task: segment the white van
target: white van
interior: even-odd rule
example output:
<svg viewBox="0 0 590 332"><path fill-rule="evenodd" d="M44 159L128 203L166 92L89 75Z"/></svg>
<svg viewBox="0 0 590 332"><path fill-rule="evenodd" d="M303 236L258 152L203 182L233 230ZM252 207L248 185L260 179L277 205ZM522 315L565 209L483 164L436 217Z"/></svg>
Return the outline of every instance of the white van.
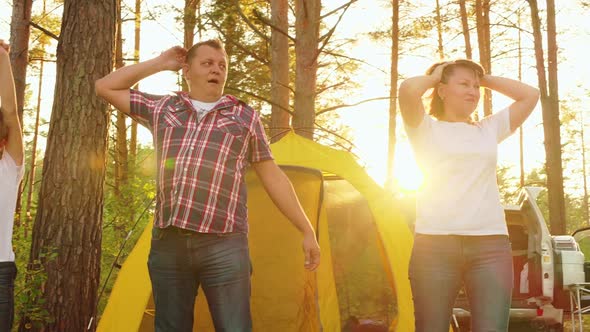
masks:
<svg viewBox="0 0 590 332"><path fill-rule="evenodd" d="M512 247L514 270L514 285L510 315L510 331L518 332L533 331L545 331L558 332L563 331L563 320L569 318L570 305L568 285L578 283L585 282L584 263L584 256L576 239L588 235L590 249L590 228L585 232L579 232L575 236L551 236L543 216L536 203L537 196L544 189L538 188L525 188L520 194L517 205L505 207L506 220ZM454 317L453 323L455 331L469 332L469 306L463 290L457 300L453 311Z"/></svg>

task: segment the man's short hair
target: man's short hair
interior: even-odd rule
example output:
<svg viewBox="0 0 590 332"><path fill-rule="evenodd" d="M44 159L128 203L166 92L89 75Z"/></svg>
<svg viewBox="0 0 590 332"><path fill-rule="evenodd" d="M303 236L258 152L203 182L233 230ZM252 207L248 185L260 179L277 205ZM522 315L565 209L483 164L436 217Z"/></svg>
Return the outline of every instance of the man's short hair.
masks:
<svg viewBox="0 0 590 332"><path fill-rule="evenodd" d="M186 63L190 65L191 61L196 55L198 49L202 46L208 46L214 48L214 49L223 51L227 59L227 54L224 47L223 43L218 39L209 39L211 40L207 40L199 42L193 45L188 51L186 57Z"/></svg>

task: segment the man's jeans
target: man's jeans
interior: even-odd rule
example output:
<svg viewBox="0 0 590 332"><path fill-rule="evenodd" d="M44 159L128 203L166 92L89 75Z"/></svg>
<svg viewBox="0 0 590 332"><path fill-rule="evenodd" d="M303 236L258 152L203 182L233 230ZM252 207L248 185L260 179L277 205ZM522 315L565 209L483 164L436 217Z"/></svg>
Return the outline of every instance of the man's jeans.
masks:
<svg viewBox="0 0 590 332"><path fill-rule="evenodd" d="M247 235L242 233L232 233L223 235L211 234L202 234L186 231L173 227L161 229L154 226L148 264L155 305L155 332L193 332L194 301L200 284L205 293L216 331L239 332L252 330L250 307L250 278L251 270Z"/></svg>
<svg viewBox="0 0 590 332"><path fill-rule="evenodd" d="M0 262L0 331L10 331L13 325L14 313L14 282L17 272L16 266L14 262Z"/></svg>
<svg viewBox="0 0 590 332"><path fill-rule="evenodd" d="M511 248L508 237L503 235L483 236L429 235L416 234L409 270L410 279L414 301L416 332L448 332L454 304L460 288L464 283L470 306L472 332L507 332L513 283L513 270Z"/></svg>

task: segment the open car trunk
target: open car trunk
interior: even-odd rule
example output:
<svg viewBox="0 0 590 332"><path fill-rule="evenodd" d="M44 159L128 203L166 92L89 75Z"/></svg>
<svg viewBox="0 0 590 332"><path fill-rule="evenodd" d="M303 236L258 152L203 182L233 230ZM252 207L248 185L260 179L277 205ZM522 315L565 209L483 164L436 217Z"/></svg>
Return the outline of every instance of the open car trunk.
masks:
<svg viewBox="0 0 590 332"><path fill-rule="evenodd" d="M510 330L521 322L528 326L531 321L534 325L540 321L547 325L554 325L561 322L561 309L569 309L569 304L566 292L559 285L559 280L556 280L554 266L555 257L553 251L552 238L548 230L543 217L535 201L538 191L534 188L526 188L521 194L518 201L518 205L510 206L505 206L506 221L512 248L514 285L512 293L512 301L510 311ZM455 319L462 326L469 326L470 313L469 305L466 292L462 289L456 301L454 312ZM547 315L538 310L540 308L550 309L551 315Z"/></svg>

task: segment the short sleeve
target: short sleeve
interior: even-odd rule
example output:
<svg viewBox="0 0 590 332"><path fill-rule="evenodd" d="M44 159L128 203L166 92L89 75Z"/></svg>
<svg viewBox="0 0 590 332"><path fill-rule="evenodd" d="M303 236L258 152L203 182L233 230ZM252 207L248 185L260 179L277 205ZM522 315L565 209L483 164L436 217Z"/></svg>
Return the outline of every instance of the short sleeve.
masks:
<svg viewBox="0 0 590 332"><path fill-rule="evenodd" d="M274 159L272 155L268 141L260 118L257 112L253 111L254 115L252 133L249 144L249 148L250 152L249 157L249 162L253 163L265 161Z"/></svg>
<svg viewBox="0 0 590 332"><path fill-rule="evenodd" d="M147 128L151 131L153 126L154 112L159 101L166 96L148 94L134 89L130 89L130 117L137 121L139 123Z"/></svg>
<svg viewBox="0 0 590 332"><path fill-rule="evenodd" d="M432 127L434 121L430 115L424 114L423 118L419 125L415 127L410 126L404 122L405 131L411 144L414 145L418 144L426 138Z"/></svg>
<svg viewBox="0 0 590 332"><path fill-rule="evenodd" d="M481 120L481 125L495 135L497 143L501 142L512 134L513 132L510 127L510 108L506 108L489 116Z"/></svg>

